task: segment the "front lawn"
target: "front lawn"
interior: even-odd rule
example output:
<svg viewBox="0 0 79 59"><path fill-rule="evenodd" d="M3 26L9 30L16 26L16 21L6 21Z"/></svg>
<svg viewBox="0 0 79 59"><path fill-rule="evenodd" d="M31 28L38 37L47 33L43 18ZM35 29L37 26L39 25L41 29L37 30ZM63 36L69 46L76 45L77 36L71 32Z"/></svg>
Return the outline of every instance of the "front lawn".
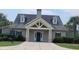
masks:
<svg viewBox="0 0 79 59"><path fill-rule="evenodd" d="M20 41L13 41L15 42L7 41L0 41L0 46L12 46L17 45L23 43Z"/></svg>
<svg viewBox="0 0 79 59"><path fill-rule="evenodd" d="M79 44L74 44L62 43L55 43L58 45L62 47L73 49L75 49L79 50Z"/></svg>

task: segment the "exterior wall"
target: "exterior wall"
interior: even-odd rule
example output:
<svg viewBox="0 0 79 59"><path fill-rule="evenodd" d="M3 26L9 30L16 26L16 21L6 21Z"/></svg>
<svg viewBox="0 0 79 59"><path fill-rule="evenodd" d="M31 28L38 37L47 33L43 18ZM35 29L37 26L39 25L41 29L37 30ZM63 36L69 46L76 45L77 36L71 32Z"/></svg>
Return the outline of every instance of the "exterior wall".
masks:
<svg viewBox="0 0 79 59"><path fill-rule="evenodd" d="M26 30L22 29L13 29L16 31L21 31L22 32L22 36L26 38ZM5 34L10 34L10 30L12 29L7 29L9 28L5 29L2 29L2 33Z"/></svg>
<svg viewBox="0 0 79 59"><path fill-rule="evenodd" d="M7 29L2 29L2 33L5 34L9 34L10 33L10 29L6 28Z"/></svg>
<svg viewBox="0 0 79 59"><path fill-rule="evenodd" d="M26 38L26 30L22 29L15 29L15 31L19 31L22 32L22 36Z"/></svg>
<svg viewBox="0 0 79 59"><path fill-rule="evenodd" d="M48 36L49 31L47 30L29 30L29 41L33 42L37 41L35 39L35 32L39 31L43 33L43 38L42 42L48 42L48 38L49 34ZM61 34L61 37L65 37L66 36L66 32L64 31L52 31L52 41L55 37L55 33L58 32L62 33Z"/></svg>
<svg viewBox="0 0 79 59"><path fill-rule="evenodd" d="M66 32L61 32L61 36L64 37L66 37Z"/></svg>
<svg viewBox="0 0 79 59"><path fill-rule="evenodd" d="M36 42L35 37L35 32L42 32L43 36L43 38L42 42L48 42L48 35L49 37L48 33L49 35L49 30L36 30L30 29L29 32L29 41L32 42ZM65 36L69 35L64 31L52 31L52 41L55 37L55 34L56 32L60 32L62 37ZM26 38L26 30L24 29L15 29L15 31L22 31L22 36ZM4 29L3 28L2 33L4 33L7 34L5 33L9 34L10 33L10 29Z"/></svg>
<svg viewBox="0 0 79 59"><path fill-rule="evenodd" d="M60 32L61 33L61 37L66 37L66 31L53 31L53 35L54 37L52 38L55 38L55 34L56 32Z"/></svg>
<svg viewBox="0 0 79 59"><path fill-rule="evenodd" d="M26 38L26 30L22 30L22 36Z"/></svg>
<svg viewBox="0 0 79 59"><path fill-rule="evenodd" d="M29 30L29 41L33 42L37 41L35 39L35 32L39 31L43 33L43 38L42 42L48 42L48 31L46 30Z"/></svg>

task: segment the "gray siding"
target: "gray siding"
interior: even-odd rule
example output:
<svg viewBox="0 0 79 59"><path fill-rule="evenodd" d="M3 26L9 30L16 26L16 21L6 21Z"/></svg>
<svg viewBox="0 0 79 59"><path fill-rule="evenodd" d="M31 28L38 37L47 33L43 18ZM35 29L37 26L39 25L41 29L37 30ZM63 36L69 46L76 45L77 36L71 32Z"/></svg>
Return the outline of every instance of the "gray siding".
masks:
<svg viewBox="0 0 79 59"><path fill-rule="evenodd" d="M53 31L53 38L55 38L55 34L56 32L60 32L61 33L61 37L66 37L66 32L64 31Z"/></svg>
<svg viewBox="0 0 79 59"><path fill-rule="evenodd" d="M2 29L2 33L5 34L9 34L10 33L10 29L6 28L7 29Z"/></svg>

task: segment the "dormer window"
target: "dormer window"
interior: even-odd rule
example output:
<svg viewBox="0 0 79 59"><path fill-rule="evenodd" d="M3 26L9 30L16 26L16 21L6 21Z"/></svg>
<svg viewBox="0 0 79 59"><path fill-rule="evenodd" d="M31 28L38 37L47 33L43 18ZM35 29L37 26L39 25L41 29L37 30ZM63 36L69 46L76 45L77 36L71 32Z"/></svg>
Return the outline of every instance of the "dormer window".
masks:
<svg viewBox="0 0 79 59"><path fill-rule="evenodd" d="M76 25L76 30L79 31L79 24Z"/></svg>
<svg viewBox="0 0 79 59"><path fill-rule="evenodd" d="M27 17L25 17L25 22L27 22Z"/></svg>
<svg viewBox="0 0 79 59"><path fill-rule="evenodd" d="M53 17L52 23L55 24L57 24L57 17Z"/></svg>
<svg viewBox="0 0 79 59"><path fill-rule="evenodd" d="M20 16L20 21L21 23L25 22L25 16L23 15Z"/></svg>

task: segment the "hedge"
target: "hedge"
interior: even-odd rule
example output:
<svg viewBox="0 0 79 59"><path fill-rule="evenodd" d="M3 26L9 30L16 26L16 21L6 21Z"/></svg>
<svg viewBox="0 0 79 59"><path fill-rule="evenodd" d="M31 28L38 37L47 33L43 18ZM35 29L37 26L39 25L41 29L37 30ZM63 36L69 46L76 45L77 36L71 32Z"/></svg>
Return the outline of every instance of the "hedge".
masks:
<svg viewBox="0 0 79 59"><path fill-rule="evenodd" d="M18 36L6 34L0 34L0 41L25 41L25 38L23 36L19 35Z"/></svg>
<svg viewBox="0 0 79 59"><path fill-rule="evenodd" d="M59 38L55 38L52 42L57 43L72 43L79 44L79 38L76 39L68 37L57 37Z"/></svg>

